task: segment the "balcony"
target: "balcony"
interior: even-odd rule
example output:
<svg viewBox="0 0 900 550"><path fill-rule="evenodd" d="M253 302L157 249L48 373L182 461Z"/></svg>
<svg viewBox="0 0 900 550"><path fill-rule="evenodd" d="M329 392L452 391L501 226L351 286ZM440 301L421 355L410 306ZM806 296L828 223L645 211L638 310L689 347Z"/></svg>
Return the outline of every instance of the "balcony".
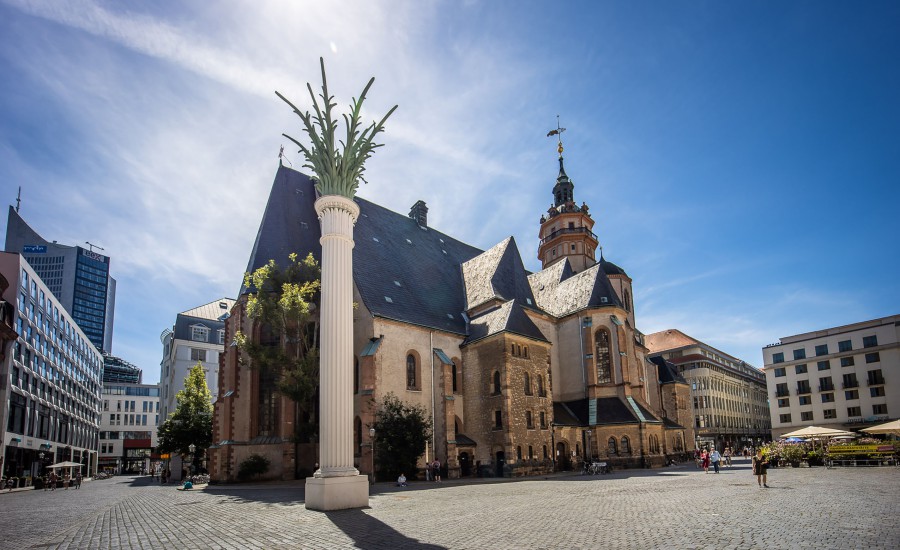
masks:
<svg viewBox="0 0 900 550"><path fill-rule="evenodd" d="M778 397L788 397L790 394L789 390L784 389L786 390L776 390L775 394L777 398Z"/></svg>
<svg viewBox="0 0 900 550"><path fill-rule="evenodd" d="M851 382L846 382L842 384L843 389L847 389L858 388L859 386L858 381L849 381Z"/></svg>
<svg viewBox="0 0 900 550"><path fill-rule="evenodd" d="M879 376L880 377L870 377L867 382L868 382L868 386L883 385L885 384L884 378Z"/></svg>
<svg viewBox="0 0 900 550"><path fill-rule="evenodd" d="M810 394L812 389L808 386L798 386L797 390L796 391L797 395Z"/></svg>
<svg viewBox="0 0 900 550"><path fill-rule="evenodd" d="M821 392L825 392L834 391L834 388L835 389L833 384L823 384L818 386L818 390Z"/></svg>
<svg viewBox="0 0 900 550"><path fill-rule="evenodd" d="M596 241L598 237L590 231L587 227L576 227L574 228L562 228L557 230L553 232L543 239L542 239L540 244L542 245L560 235L567 234L586 234Z"/></svg>

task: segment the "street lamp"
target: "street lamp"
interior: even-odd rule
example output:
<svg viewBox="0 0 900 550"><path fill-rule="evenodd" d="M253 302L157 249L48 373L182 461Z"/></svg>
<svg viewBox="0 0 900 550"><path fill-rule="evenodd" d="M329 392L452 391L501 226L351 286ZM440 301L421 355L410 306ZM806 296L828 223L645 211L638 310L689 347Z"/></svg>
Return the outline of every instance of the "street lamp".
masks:
<svg viewBox="0 0 900 550"><path fill-rule="evenodd" d="M375 436L376 430L370 427L369 432L371 442L372 454L372 479L371 483L374 484L375 482Z"/></svg>

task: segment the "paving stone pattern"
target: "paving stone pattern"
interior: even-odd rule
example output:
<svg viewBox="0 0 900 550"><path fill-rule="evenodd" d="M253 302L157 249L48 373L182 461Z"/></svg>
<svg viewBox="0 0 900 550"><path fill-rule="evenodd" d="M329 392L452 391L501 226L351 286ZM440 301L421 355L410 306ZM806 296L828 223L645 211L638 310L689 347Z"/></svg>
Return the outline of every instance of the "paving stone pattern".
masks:
<svg viewBox="0 0 900 550"><path fill-rule="evenodd" d="M378 483L374 488L369 509L323 513L304 509L302 482L213 487L188 492L150 482L148 478L121 477L85 483L81 490L29 491L0 495L0 548L7 549L200 549L361 548L365 549L428 548L478 549L501 548L674 548L692 549L897 548L900 544L900 523L895 519L900 496L900 472L897 468L847 469L770 469L770 489L759 489L746 461L718 474L706 474L689 464L651 471L624 471L605 476L557 475L531 480L478 480L470 482L414 483L406 489Z"/></svg>

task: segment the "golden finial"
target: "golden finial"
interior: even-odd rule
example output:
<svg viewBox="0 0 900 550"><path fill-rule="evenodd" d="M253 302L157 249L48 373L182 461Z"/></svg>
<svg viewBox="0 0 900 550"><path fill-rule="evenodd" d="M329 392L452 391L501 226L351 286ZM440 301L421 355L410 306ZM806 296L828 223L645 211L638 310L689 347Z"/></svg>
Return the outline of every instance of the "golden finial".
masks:
<svg viewBox="0 0 900 550"><path fill-rule="evenodd" d="M547 137L553 136L554 135L558 136L558 153L560 157L562 157L563 149L563 145L561 139L561 134L567 129L560 127L559 116L557 114L557 129L552 130L548 132Z"/></svg>

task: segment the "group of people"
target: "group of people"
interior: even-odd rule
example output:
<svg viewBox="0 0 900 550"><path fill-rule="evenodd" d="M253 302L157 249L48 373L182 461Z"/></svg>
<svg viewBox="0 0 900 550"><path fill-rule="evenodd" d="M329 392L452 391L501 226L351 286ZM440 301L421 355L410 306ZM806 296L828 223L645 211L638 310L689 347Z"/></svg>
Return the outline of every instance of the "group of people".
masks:
<svg viewBox="0 0 900 550"><path fill-rule="evenodd" d="M66 491L71 484L74 489L80 489L83 480L83 476L80 470L75 472L75 476L71 476L68 472L61 476L54 470L53 470L47 475L43 476L43 487L45 491L48 490L55 491L56 488L60 481L62 481L63 487Z"/></svg>
<svg viewBox="0 0 900 550"><path fill-rule="evenodd" d="M695 458L699 467L704 469L707 474L711 464L714 469L714 473L718 474L721 467L732 467L732 450L728 447L721 454L714 448L711 450L705 448L695 450Z"/></svg>
<svg viewBox="0 0 900 550"><path fill-rule="evenodd" d="M441 471L442 465L439 459L435 457L434 461L427 463L425 468L426 480L429 481L441 482ZM407 486L407 480L405 473L401 473L397 480L396 485L402 487Z"/></svg>

